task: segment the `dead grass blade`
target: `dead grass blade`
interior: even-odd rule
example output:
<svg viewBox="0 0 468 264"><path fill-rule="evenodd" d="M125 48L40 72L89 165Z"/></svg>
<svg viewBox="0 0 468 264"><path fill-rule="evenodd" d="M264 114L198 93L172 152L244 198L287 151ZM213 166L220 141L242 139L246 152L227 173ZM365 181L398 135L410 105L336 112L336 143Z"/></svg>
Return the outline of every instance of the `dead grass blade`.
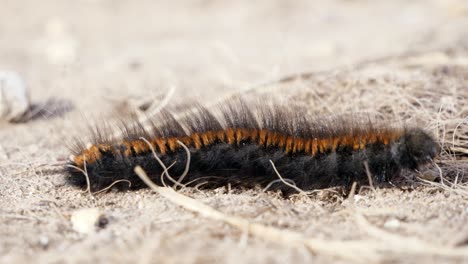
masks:
<svg viewBox="0 0 468 264"><path fill-rule="evenodd" d="M320 253L344 259L355 262L367 262L371 261L375 262L380 260L380 257L374 249L372 244L354 241L329 241L318 239L305 238L302 234L287 230L283 230L254 223L242 218L225 214L191 198L178 193L172 189L155 185L148 177L141 167L136 167L135 172L152 190L173 203L193 212L195 212L205 217L216 221L220 221L228 224L241 230L247 230L249 234L252 234L258 237L290 247L304 245L313 252Z"/></svg>

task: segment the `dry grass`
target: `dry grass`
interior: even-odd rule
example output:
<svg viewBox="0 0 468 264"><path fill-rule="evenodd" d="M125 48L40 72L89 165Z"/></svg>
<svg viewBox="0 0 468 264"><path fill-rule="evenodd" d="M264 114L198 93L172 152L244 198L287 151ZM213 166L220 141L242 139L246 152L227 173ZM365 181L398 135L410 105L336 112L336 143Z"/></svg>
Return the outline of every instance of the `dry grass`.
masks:
<svg viewBox="0 0 468 264"><path fill-rule="evenodd" d="M248 235L250 234L272 242L281 244L282 246L296 248L300 246L304 246L309 249L315 254L323 254L340 258L347 261L363 263L382 261L385 256L397 254L402 255L419 255L440 256L458 259L468 258L468 252L465 248L447 247L440 245L433 245L417 238L413 237L406 237L390 233L371 225L363 215L353 210L356 217L357 224L375 240L355 241L341 241L307 238L297 232L266 226L261 224L253 223L244 218L227 215L204 204L177 192L170 188L158 186L151 181L141 167L136 167L135 172L152 190L173 203L209 219L223 222L239 229Z"/></svg>
<svg viewBox="0 0 468 264"><path fill-rule="evenodd" d="M468 262L468 181L467 177L468 123L468 76L467 9L463 1L293 1L242 1L236 2L202 1L174 2L140 1L138 5L131 1L82 1L70 8L69 2L46 0L37 5L20 1L6 1L0 13L1 31L10 38L0 43L1 67L20 71L29 83L34 101L45 102L55 97L74 104L74 110L21 124L0 124L0 263L38 262L45 263L83 262L158 263L311 263L348 262L455 263ZM364 188L346 198L336 190L317 190L284 198L277 193L259 189L234 190L228 186L214 190L181 187L177 192L163 188L149 189L123 193L112 191L90 194L66 185L60 169L69 153L64 145L74 136L82 137L87 120L82 116L113 115L123 105L134 109L156 98L159 103L149 105L149 113L158 112L164 106L182 112L186 109L185 102L195 99L212 106L238 92L253 100L272 98L291 108L291 103L307 107L312 114L369 112L401 122L416 123L434 132L444 149L431 173L418 175L408 174L406 181L387 188ZM106 227L86 235L74 231L70 219L74 212L84 208L99 208L110 222ZM444 180L437 182L427 180L436 177Z"/></svg>

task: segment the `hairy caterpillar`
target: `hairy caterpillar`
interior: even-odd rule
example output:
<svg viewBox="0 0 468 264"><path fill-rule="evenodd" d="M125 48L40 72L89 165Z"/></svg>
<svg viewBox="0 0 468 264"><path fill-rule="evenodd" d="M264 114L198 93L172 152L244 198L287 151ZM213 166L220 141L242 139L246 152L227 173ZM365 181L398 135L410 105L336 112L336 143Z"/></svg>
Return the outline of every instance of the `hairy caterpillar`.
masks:
<svg viewBox="0 0 468 264"><path fill-rule="evenodd" d="M219 115L202 107L178 121L169 112L162 112L159 117L152 120L152 129L146 129L138 122L128 125L122 122L121 129L124 135L122 139L109 138L109 132L104 129L96 129L93 133L93 143L86 145L77 140L67 168L69 182L75 185L84 186L88 184L83 172L87 174L91 191L100 190L119 180L125 180L130 183L131 190L146 186L134 172L134 167L140 165L155 183L161 185L163 168L154 157L151 149L154 149L161 161L168 166L173 164L168 171L176 181L183 174L189 156L183 147L187 147L190 153L190 171L180 184L198 184L197 180L203 180L206 187L213 188L229 184L251 187L255 185L266 186L279 179L270 161L272 161L283 178L304 190L343 186L348 187L354 182L361 184L369 184L368 172L376 184L387 182L399 176L402 169L416 170L421 166L428 164L437 156L439 150L438 145L432 137L422 129L414 127L396 127L366 118L347 116L328 118L312 118L300 112L274 107L263 106L255 108L248 107L242 100L220 107ZM275 182L271 188L289 192L291 188L280 182ZM126 183L119 183L120 188L128 188Z"/></svg>

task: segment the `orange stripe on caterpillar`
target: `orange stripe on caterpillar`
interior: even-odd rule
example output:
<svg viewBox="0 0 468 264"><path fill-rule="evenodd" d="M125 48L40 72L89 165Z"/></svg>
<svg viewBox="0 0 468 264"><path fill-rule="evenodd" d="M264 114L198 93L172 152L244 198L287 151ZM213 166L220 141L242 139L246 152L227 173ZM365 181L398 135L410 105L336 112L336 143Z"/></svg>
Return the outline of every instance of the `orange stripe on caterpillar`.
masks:
<svg viewBox="0 0 468 264"><path fill-rule="evenodd" d="M167 139L161 138L150 139L151 144L155 147L159 153L165 154L169 151L174 152L182 147L176 141L181 141L184 145L198 149L204 146L209 146L215 143L220 143L237 144L243 141L249 140L254 143L268 147L275 147L282 148L287 153L294 153L303 152L312 156L329 151L334 151L339 147L350 147L356 150L364 149L366 145L380 142L386 145L397 139L400 134L395 132L391 133L358 135L319 139L309 139L299 138L265 130L239 129L230 129L218 131L208 131L204 133L195 133L191 135L178 138L172 137ZM112 146L108 144L100 144L98 145L91 145L75 158L75 162L82 164L82 160L86 159L88 163L93 163L100 159L102 152L108 152L112 151ZM139 139L131 141L124 141L121 143L125 150L123 153L126 156L143 153L146 153L150 151L148 144L144 141Z"/></svg>

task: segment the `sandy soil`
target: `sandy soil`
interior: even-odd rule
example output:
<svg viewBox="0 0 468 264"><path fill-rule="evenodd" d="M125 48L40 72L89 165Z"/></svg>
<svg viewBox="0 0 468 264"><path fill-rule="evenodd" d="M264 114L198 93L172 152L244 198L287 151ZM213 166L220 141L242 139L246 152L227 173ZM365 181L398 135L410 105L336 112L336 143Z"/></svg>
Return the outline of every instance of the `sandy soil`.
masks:
<svg viewBox="0 0 468 264"><path fill-rule="evenodd" d="M462 0L400 1L335 0L331 1L169 1L88 0L74 1L45 0L38 2L2 0L0 12L0 69L18 70L29 84L33 101L42 107L41 113L25 124L0 124L0 263L15 263L37 261L43 263L83 262L200 263L264 263L376 261L381 262L468 263L468 188L467 184L468 122L468 4ZM363 190L350 199L328 191L314 192L285 199L278 194L259 190L229 190L225 188L209 191L186 188L180 192L227 214L241 217L253 223L299 233L303 236L321 241L319 246L307 247L298 243L282 243L281 238L267 239L184 209L148 189L122 193L112 191L94 196L66 185L59 166L69 154L66 145L74 136L83 137L85 124L100 118L108 118L125 107L133 107L153 98L158 102L171 87L177 87L168 107L175 108L193 99L210 105L236 92L254 99L271 97L305 106L316 114L371 112L399 121L417 123L431 131L438 137L444 150L438 162L444 179L443 183L418 180L415 175L409 175L404 187ZM72 223L80 209L100 208L102 228L83 234ZM348 243L335 242L358 242L362 250L357 250ZM351 250L355 258L339 254Z"/></svg>

